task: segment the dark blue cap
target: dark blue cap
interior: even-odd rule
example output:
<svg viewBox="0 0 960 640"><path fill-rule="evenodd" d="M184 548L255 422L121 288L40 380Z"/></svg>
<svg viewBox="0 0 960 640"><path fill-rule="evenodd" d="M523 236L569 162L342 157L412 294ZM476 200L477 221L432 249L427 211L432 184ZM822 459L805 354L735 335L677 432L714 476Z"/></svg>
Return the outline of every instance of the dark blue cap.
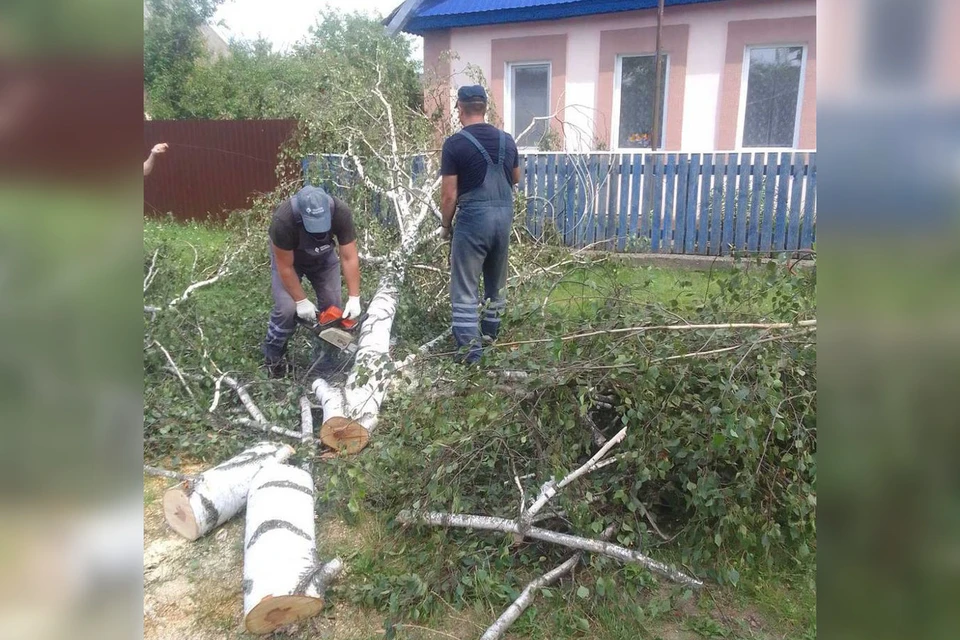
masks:
<svg viewBox="0 0 960 640"><path fill-rule="evenodd" d="M293 201L295 208L301 215L304 227L309 233L325 233L331 229L331 198L321 187L306 186L294 196Z"/></svg>
<svg viewBox="0 0 960 640"><path fill-rule="evenodd" d="M471 86L463 86L458 89L458 101L465 102L487 102L487 95L484 89L481 85L473 85Z"/></svg>

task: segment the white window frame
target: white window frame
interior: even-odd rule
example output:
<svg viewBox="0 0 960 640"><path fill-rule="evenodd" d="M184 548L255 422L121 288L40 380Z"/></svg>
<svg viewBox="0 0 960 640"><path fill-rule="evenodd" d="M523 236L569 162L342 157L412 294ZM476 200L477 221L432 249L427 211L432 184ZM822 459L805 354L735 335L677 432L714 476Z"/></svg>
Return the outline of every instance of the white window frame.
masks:
<svg viewBox="0 0 960 640"><path fill-rule="evenodd" d="M621 104L622 62L625 57L651 57L656 58L656 52L639 54L618 54L615 61L612 119L610 149L618 152L633 153L651 152L651 148L621 147L619 143ZM665 143L667 136L666 128L667 120L670 70L670 54L662 52L665 60L664 69L664 82L662 96L662 105L660 129L661 139ZM658 144L658 151L663 151L666 145Z"/></svg>
<svg viewBox="0 0 960 640"><path fill-rule="evenodd" d="M808 56L808 44L796 42L792 43L753 44L745 46L742 66L738 118L736 144L736 151L755 152L761 152L769 150L797 149L799 145L801 117L803 106L806 72ZM793 140L789 147L743 147L743 138L745 126L745 115L749 76L750 52L754 49L769 49L772 48L802 48L802 55Z"/></svg>
<svg viewBox="0 0 960 640"><path fill-rule="evenodd" d="M515 129L515 119L513 93L514 76L513 72L515 68L546 66L548 78L547 94L548 110L551 103L552 89L552 61L539 61L505 62L504 87L505 131L516 139L518 133ZM518 145L518 150L537 150L537 145Z"/></svg>

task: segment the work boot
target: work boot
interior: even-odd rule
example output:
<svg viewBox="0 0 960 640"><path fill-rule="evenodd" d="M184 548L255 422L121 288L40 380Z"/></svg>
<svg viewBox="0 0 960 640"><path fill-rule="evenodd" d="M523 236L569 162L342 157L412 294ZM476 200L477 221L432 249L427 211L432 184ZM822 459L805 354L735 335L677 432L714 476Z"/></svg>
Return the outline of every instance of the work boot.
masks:
<svg viewBox="0 0 960 640"><path fill-rule="evenodd" d="M272 379L276 379L286 377L289 372L289 367L285 360L276 360L276 361L267 359L264 364L268 377Z"/></svg>

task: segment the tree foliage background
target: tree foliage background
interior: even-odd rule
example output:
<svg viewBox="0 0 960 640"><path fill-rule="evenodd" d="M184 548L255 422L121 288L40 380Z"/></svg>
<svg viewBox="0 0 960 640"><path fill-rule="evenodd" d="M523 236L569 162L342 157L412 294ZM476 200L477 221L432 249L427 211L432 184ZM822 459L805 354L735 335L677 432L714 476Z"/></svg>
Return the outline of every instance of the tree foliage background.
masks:
<svg viewBox="0 0 960 640"><path fill-rule="evenodd" d="M152 117L160 119L238 119L293 118L309 124L307 131L312 134L309 144L316 151L343 152L337 134L343 125L358 124L352 117L357 111L337 95L365 96L376 83L379 68L385 92L416 112L422 105L422 91L419 79L419 62L412 60L410 39L386 37L380 20L357 13L320 12L307 37L287 52L276 52L268 41L260 39L253 41L231 40L229 55L214 59L204 49L199 27L211 18L222 0L148 0L149 15L145 21L144 78Z"/></svg>

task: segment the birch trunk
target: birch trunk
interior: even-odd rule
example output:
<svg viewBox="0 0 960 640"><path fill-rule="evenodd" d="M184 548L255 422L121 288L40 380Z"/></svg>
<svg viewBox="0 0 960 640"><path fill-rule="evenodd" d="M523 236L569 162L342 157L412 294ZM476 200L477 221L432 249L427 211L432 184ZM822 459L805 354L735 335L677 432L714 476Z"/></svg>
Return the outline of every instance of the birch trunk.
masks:
<svg viewBox="0 0 960 640"><path fill-rule="evenodd" d="M367 317L361 328L355 362L343 389L333 387L320 378L313 383L313 389L323 407L324 419L320 435L321 441L329 447L348 454L355 454L364 448L377 425L378 415L387 390L394 366L389 356L391 331L398 303L398 284L403 276L404 268L394 263L380 280L379 287L367 310Z"/></svg>
<svg viewBox="0 0 960 640"><path fill-rule="evenodd" d="M314 501L313 480L309 472L284 464L263 467L250 484L244 542L244 618L247 631L256 634L270 633L280 627L317 615L323 608L325 587L342 571L342 562L337 558L324 565L317 563L315 545Z"/></svg>
<svg viewBox="0 0 960 640"><path fill-rule="evenodd" d="M293 448L284 444L261 442L231 459L201 474L192 481L186 481L167 490L163 499L164 514L167 522L172 529L189 540L196 540L239 513L245 506L250 482L260 469L267 465L275 465L288 459L294 452Z"/></svg>

